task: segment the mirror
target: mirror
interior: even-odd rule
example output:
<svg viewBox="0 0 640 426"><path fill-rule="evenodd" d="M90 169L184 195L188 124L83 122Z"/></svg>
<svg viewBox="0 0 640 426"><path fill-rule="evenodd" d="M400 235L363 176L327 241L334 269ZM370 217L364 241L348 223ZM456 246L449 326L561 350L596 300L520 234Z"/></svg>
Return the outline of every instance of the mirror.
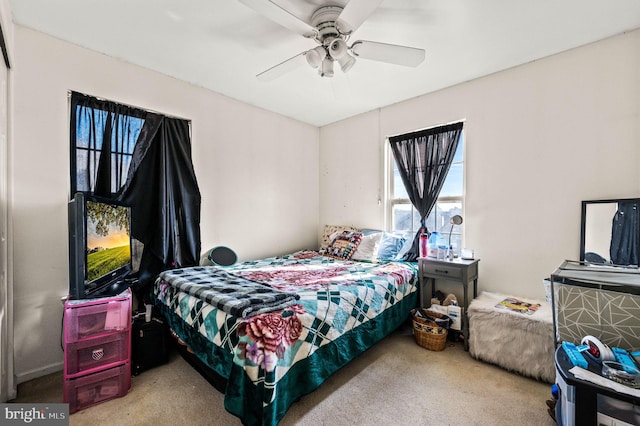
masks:
<svg viewBox="0 0 640 426"><path fill-rule="evenodd" d="M619 199L582 201L580 256L580 260L592 263L621 265L637 267L639 263L640 243L640 199Z"/></svg>

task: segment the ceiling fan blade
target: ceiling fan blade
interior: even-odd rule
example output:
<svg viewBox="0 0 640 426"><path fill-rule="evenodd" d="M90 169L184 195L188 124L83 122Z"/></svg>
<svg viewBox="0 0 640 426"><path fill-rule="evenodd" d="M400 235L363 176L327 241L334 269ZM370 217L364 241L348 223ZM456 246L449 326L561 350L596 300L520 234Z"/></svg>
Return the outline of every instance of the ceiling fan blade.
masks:
<svg viewBox="0 0 640 426"><path fill-rule="evenodd" d="M356 57L384 62L399 65L415 67L424 61L425 57L425 50L411 47L384 43L369 41L358 40L352 44L351 51Z"/></svg>
<svg viewBox="0 0 640 426"><path fill-rule="evenodd" d="M278 64L260 73L256 76L258 80L263 81L271 81L280 77L285 74L294 70L302 66L303 65L307 64L307 60L305 56L307 52L303 52Z"/></svg>
<svg viewBox="0 0 640 426"><path fill-rule="evenodd" d="M278 5L268 0L238 0L243 4L266 17L276 23L301 35L308 38L314 38L317 34L317 30L313 27L292 14Z"/></svg>
<svg viewBox="0 0 640 426"><path fill-rule="evenodd" d="M337 19L338 27L339 31L345 34L349 34L359 28L362 24L373 12L381 4L383 0L350 0L344 8Z"/></svg>

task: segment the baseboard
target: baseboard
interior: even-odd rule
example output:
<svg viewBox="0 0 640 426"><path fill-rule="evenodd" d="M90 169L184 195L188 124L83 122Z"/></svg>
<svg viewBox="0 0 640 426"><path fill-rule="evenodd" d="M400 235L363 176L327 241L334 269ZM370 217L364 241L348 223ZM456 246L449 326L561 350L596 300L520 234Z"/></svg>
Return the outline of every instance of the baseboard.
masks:
<svg viewBox="0 0 640 426"><path fill-rule="evenodd" d="M57 372L62 371L64 367L63 362L58 362L41 368L35 369L25 372L16 375L16 383L19 384L41 377Z"/></svg>

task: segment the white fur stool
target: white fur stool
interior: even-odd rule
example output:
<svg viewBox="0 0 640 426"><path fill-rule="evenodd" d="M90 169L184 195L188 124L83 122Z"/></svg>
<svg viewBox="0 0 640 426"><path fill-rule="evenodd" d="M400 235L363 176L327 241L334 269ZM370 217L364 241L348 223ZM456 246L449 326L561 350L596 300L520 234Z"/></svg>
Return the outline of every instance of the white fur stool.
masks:
<svg viewBox="0 0 640 426"><path fill-rule="evenodd" d="M521 374L550 383L555 381L554 347L552 310L548 302L535 299L515 297L487 292L483 292L472 301L468 309L469 327L469 352L473 357ZM516 309L522 308L525 312L531 312L525 304L540 304L537 310L531 314L518 312ZM527 303L507 306L500 304L508 298Z"/></svg>

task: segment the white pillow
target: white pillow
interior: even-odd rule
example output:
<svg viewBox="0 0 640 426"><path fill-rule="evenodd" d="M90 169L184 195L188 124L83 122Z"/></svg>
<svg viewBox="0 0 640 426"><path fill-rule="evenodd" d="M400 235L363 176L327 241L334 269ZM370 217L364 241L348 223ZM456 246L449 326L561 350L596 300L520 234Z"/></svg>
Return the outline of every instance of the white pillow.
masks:
<svg viewBox="0 0 640 426"><path fill-rule="evenodd" d="M374 262L377 261L377 255L379 246L383 233L381 232L371 234L362 236L361 241L351 259L353 260Z"/></svg>

